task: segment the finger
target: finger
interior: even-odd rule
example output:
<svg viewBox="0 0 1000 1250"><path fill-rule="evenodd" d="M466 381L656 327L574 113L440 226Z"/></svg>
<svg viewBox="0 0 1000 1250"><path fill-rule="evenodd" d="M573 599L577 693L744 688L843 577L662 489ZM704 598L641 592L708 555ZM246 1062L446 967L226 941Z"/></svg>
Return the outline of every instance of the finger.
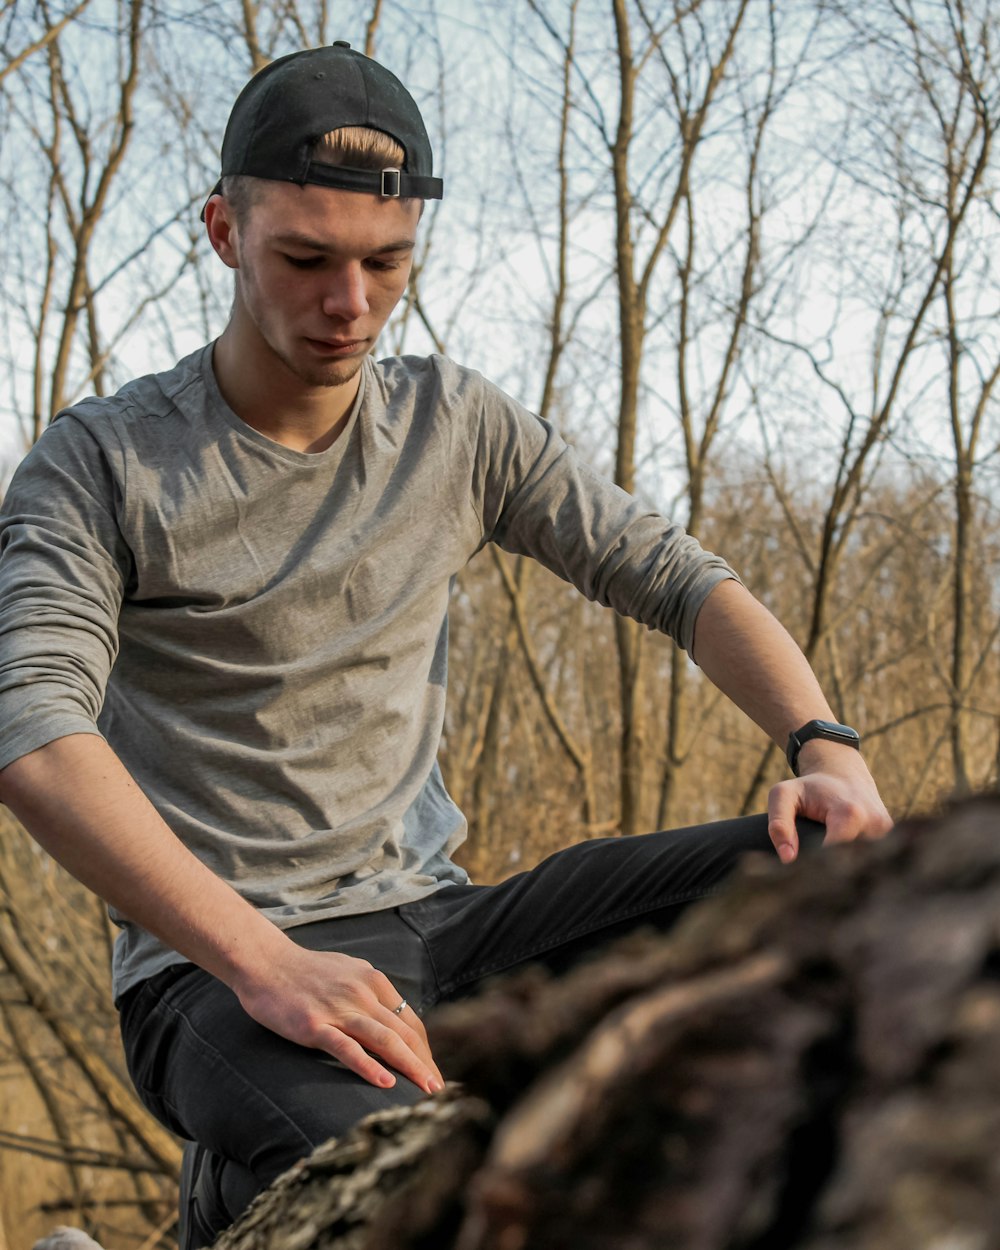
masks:
<svg viewBox="0 0 1000 1250"><path fill-rule="evenodd" d="M405 1000L400 1004L402 1011L397 1007L390 1010L379 1004L371 1013L372 1018L396 1033L417 1057L421 1060L440 1078L440 1074L431 1054L424 1023Z"/></svg>
<svg viewBox="0 0 1000 1250"><path fill-rule="evenodd" d="M415 1011L408 1004L402 1013L379 1008L373 1015L374 1019L396 1032L409 1049L416 1055L443 1085L443 1078L434 1061L424 1027Z"/></svg>
<svg viewBox="0 0 1000 1250"><path fill-rule="evenodd" d="M849 801L838 801L831 804L826 819L827 834L825 842L829 844L845 843L854 840L865 833L867 811L861 806Z"/></svg>
<svg viewBox="0 0 1000 1250"><path fill-rule="evenodd" d="M426 1055L427 1061L433 1066L434 1062L429 1040L423 1021L416 1011L411 1005L407 1004L402 1012L396 1011L392 1013L395 1017L399 1021L416 1035L421 1052Z"/></svg>
<svg viewBox="0 0 1000 1250"><path fill-rule="evenodd" d="M431 1092L444 1088L444 1080L433 1059L423 1022L390 980L381 970L372 967L370 971L369 985L377 1001L370 1013L372 1017L398 1034L429 1072L431 1085L425 1080L415 1082ZM409 1072L401 1068L408 1076Z"/></svg>
<svg viewBox="0 0 1000 1250"><path fill-rule="evenodd" d="M379 1062L372 1052L380 1053L402 1074L428 1093L440 1092L444 1084L435 1067L436 1078L432 1077L413 1060L412 1054L399 1039L392 1041L393 1030L368 1021L372 1028L364 1027L363 1018L357 1017L363 1027L355 1027L350 1031L365 1035L358 1041L342 1029L331 1025L325 1026L320 1035L311 1040L310 1044L330 1054L346 1067L373 1085L382 1088L390 1088L396 1084L396 1076Z"/></svg>
<svg viewBox="0 0 1000 1250"><path fill-rule="evenodd" d="M416 1012L385 974L373 968L370 980L370 987L379 1006L389 1011L397 1020L405 1018L405 1022L419 1033L429 1053L429 1046L422 1022Z"/></svg>
<svg viewBox="0 0 1000 1250"><path fill-rule="evenodd" d="M786 782L772 787L768 797L768 834L782 863L789 864L797 858L799 846L795 818L797 811L795 792L791 784Z"/></svg>
<svg viewBox="0 0 1000 1250"><path fill-rule="evenodd" d="M867 835L872 838L881 839L891 832L894 826L894 820L886 808L880 802L878 810Z"/></svg>
<svg viewBox="0 0 1000 1250"><path fill-rule="evenodd" d="M410 1034L416 1034L417 1041L415 1048L430 1066L434 1066L426 1030L420 1017L387 978L379 971L374 986L379 1005L382 1009L388 1011L389 1017L377 1016L394 1028L399 1022L410 1032L403 1034L409 1042Z"/></svg>
<svg viewBox="0 0 1000 1250"><path fill-rule="evenodd" d="M427 1044L427 1036L422 1020L410 1003L394 991L395 1000L393 1005L380 996L380 1006L388 1010L397 1019L401 1020L421 1036L425 1044Z"/></svg>
<svg viewBox="0 0 1000 1250"><path fill-rule="evenodd" d="M874 800L866 799L856 805L852 804L844 821L849 827L856 826L858 836L868 839L881 839L893 828L893 820L877 795Z"/></svg>
<svg viewBox="0 0 1000 1250"><path fill-rule="evenodd" d="M316 1048L322 1050L334 1057L347 1068L374 1086L382 1088L390 1088L396 1084L396 1077L382 1065L357 1042L332 1025L323 1028L318 1036L309 1043Z"/></svg>
<svg viewBox="0 0 1000 1250"><path fill-rule="evenodd" d="M443 1080L433 1061L425 1062L418 1056L401 1034L401 1029L408 1028L395 1019L393 1023L367 1016L358 1015L351 1020L341 1024L340 1028L370 1052L387 1063L429 1094L443 1089ZM416 1039L416 1034L409 1029L412 1038Z"/></svg>

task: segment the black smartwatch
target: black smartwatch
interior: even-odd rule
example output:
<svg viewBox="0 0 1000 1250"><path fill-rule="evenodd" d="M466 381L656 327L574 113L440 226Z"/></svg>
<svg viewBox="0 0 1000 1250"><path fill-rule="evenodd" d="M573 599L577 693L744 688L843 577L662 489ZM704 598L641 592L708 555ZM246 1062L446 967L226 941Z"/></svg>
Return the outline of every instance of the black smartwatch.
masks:
<svg viewBox="0 0 1000 1250"><path fill-rule="evenodd" d="M793 775L798 776L797 763L800 750L805 743L813 739L821 739L839 743L860 750L860 734L854 728L834 722L819 719L815 719L808 722L799 729L790 734L786 751L786 756Z"/></svg>

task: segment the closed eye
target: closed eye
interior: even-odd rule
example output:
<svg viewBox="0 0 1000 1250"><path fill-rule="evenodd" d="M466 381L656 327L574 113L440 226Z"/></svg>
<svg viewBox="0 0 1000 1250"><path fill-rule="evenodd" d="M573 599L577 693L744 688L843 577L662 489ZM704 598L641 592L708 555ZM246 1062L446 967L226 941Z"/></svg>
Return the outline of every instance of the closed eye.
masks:
<svg viewBox="0 0 1000 1250"><path fill-rule="evenodd" d="M303 257L284 254L284 258L291 266L301 269L307 269L316 267L322 263L325 258L321 255L315 255Z"/></svg>

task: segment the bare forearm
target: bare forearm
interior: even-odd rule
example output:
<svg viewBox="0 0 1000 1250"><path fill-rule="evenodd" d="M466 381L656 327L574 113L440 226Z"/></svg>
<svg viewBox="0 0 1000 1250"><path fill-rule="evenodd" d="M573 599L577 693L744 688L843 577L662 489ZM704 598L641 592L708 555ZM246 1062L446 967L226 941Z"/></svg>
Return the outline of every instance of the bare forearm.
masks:
<svg viewBox="0 0 1000 1250"><path fill-rule="evenodd" d="M61 738L15 761L0 773L0 799L9 806L31 834L65 868L114 907L186 957L229 984L276 954L288 939L187 850L166 825L105 741L95 735L81 734Z"/></svg>
<svg viewBox="0 0 1000 1250"><path fill-rule="evenodd" d="M75 876L129 918L231 987L253 1019L292 1041L327 1051L371 1083L389 1087L396 1079L376 1055L429 1092L442 1088L441 1074L433 1063L423 1024L410 1008L402 1019L398 992L383 974L364 961L349 956L300 948L194 856L172 833L103 738L80 733L59 739L0 770L0 795L33 837Z"/></svg>
<svg viewBox="0 0 1000 1250"><path fill-rule="evenodd" d="M703 605L695 629L695 655L705 674L784 749L789 734L813 719L836 720L803 653L777 620L737 582L729 581L716 586ZM798 758L798 777L773 785L768 797L769 833L781 859L787 863L798 854L795 815L802 814L826 824L828 842L882 836L893 824L864 761L854 747L814 738L804 744Z"/></svg>
<svg viewBox="0 0 1000 1250"><path fill-rule="evenodd" d="M736 581L725 581L712 590L701 609L695 629L695 657L703 672L783 749L790 733L812 718L835 719L808 661L786 630L763 605Z"/></svg>

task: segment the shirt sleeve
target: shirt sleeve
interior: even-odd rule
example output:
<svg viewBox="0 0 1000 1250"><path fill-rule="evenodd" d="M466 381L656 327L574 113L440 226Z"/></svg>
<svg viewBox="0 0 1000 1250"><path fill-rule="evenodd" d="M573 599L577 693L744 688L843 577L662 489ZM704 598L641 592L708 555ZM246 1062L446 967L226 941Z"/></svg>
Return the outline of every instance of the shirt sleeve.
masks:
<svg viewBox="0 0 1000 1250"><path fill-rule="evenodd" d="M485 537L512 553L529 555L582 592L586 597L671 637L688 652L692 650L696 617L707 595L720 581L740 578L722 558L704 549L683 527L664 518L591 468L549 423L532 414L489 383L485 383L474 485Z"/></svg>
<svg viewBox="0 0 1000 1250"><path fill-rule="evenodd" d="M0 768L59 737L82 732L98 734L97 719L102 707L107 681L118 651L118 617L132 559L117 522L120 489L107 454L84 423L65 413L45 431L18 468L0 510Z"/></svg>

